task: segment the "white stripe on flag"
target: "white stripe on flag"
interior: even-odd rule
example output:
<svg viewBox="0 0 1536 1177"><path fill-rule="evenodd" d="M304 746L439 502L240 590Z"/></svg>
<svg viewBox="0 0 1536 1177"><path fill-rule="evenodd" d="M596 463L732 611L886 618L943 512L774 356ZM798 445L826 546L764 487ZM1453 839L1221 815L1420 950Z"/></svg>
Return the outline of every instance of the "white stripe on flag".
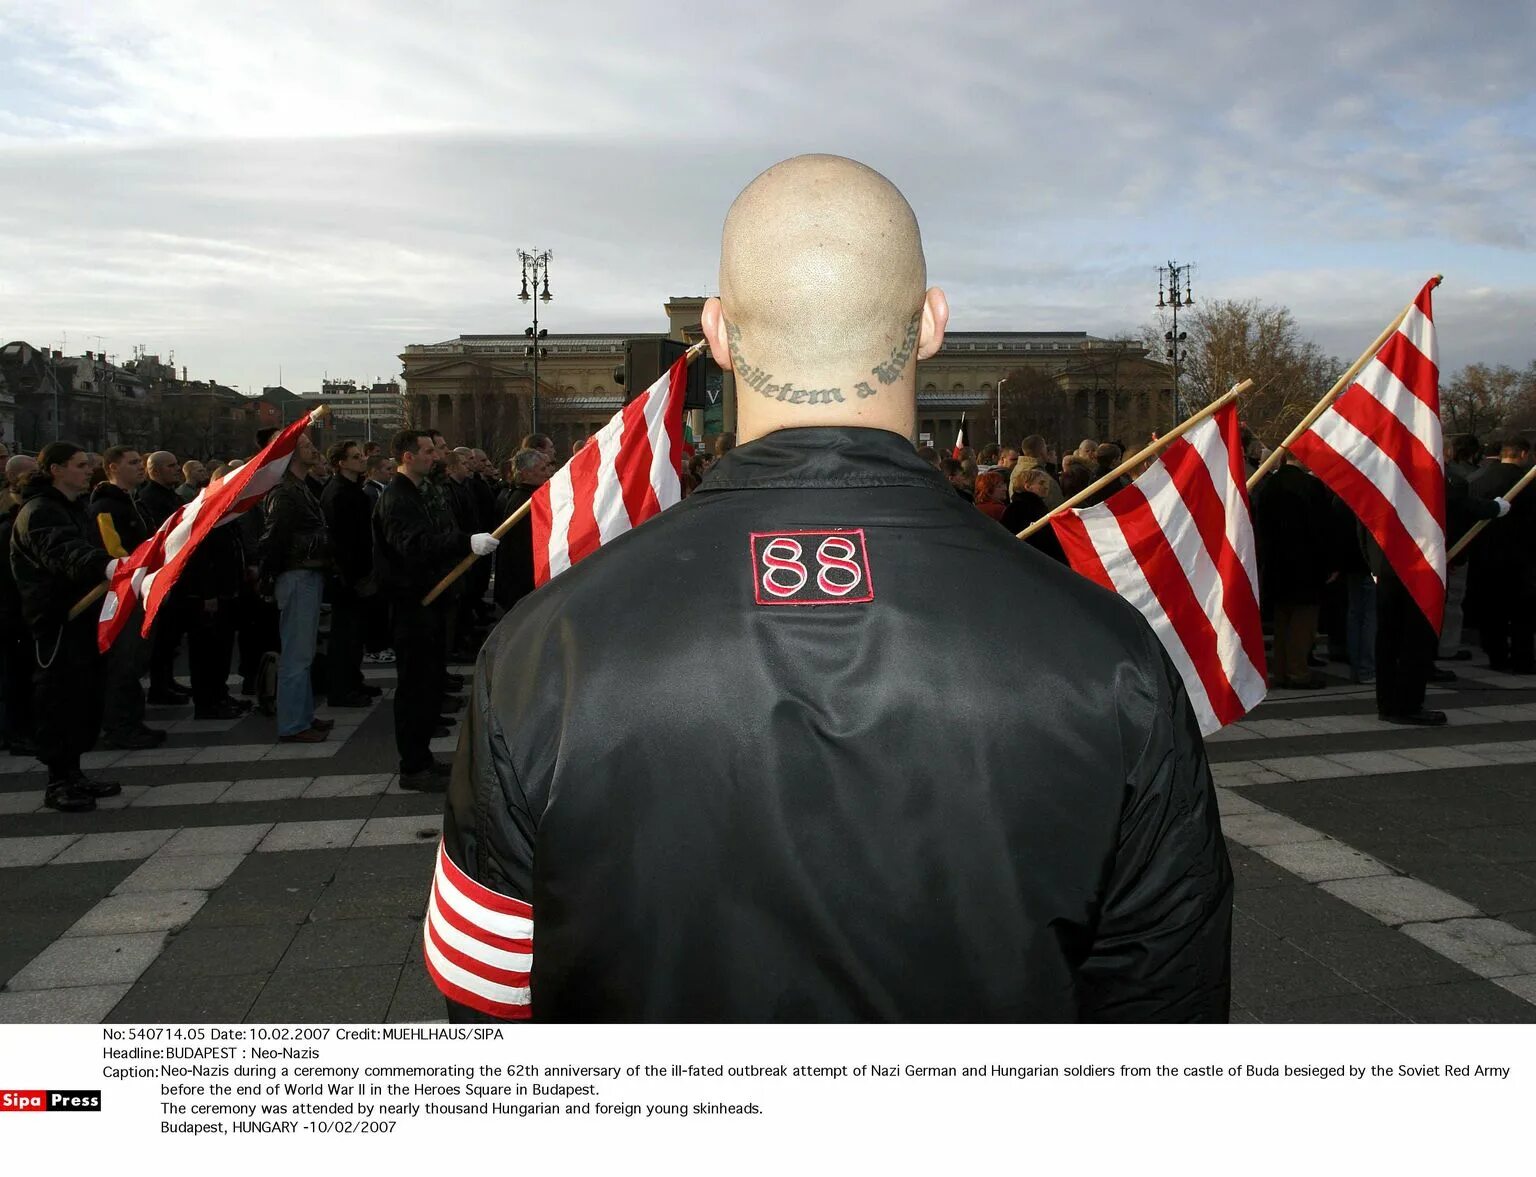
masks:
<svg viewBox="0 0 1536 1177"><path fill-rule="evenodd" d="M1260 600L1255 540L1250 509L1244 498L1242 484L1233 475L1225 438L1219 426L1206 431L1202 426L1186 432L1185 437L1200 456L1216 488L1218 498L1222 500L1225 514L1225 534L1230 545L1242 563L1256 601Z"/></svg>
<svg viewBox="0 0 1536 1177"><path fill-rule="evenodd" d="M1174 553L1194 595L1214 629L1221 671L1247 709L1264 696L1268 685L1247 655L1241 636L1225 608L1223 583L1212 554L1207 549L1193 516L1161 461L1152 463L1136 482L1146 495L1154 518L1166 541Z"/></svg>
<svg viewBox="0 0 1536 1177"><path fill-rule="evenodd" d="M593 509L601 544L606 544L630 529L631 523L623 498L623 488L616 466L624 440L624 417L621 410L597 434L595 441L599 451L599 459Z"/></svg>
<svg viewBox="0 0 1536 1177"><path fill-rule="evenodd" d="M569 530L574 511L574 496L571 475L572 462L568 462L548 483L549 504L551 517L549 541L549 574L551 578L570 568Z"/></svg>
<svg viewBox="0 0 1536 1177"><path fill-rule="evenodd" d="M1190 655L1172 622L1164 610L1127 542L1117 519L1104 507L1098 506L1079 512L1079 518L1117 592L1139 611L1152 625L1183 680L1202 732L1209 733L1221 727Z"/></svg>
<svg viewBox="0 0 1536 1177"><path fill-rule="evenodd" d="M1356 382L1390 412L1435 455L1441 455L1442 449L1440 418L1417 396L1379 359L1373 358L1362 371Z"/></svg>
<svg viewBox="0 0 1536 1177"><path fill-rule="evenodd" d="M448 982L460 988L490 1001L508 1005L525 1006L530 1004L530 987L513 987L494 982L466 970L446 958L434 943L428 926L424 925L423 933L425 953L434 969Z"/></svg>
<svg viewBox="0 0 1536 1177"><path fill-rule="evenodd" d="M653 386L645 408L646 429L651 449L650 483L660 509L664 510L681 500L681 484L672 462L672 446L668 431L668 408L670 401L670 371Z"/></svg>
<svg viewBox="0 0 1536 1177"><path fill-rule="evenodd" d="M1442 528L1427 505L1422 501L1399 467L1376 443L1339 414L1330 410L1324 413L1312 427L1312 432L1377 487L1401 517L1403 525L1429 566L1437 571L1441 580L1445 580L1445 551Z"/></svg>
<svg viewBox="0 0 1536 1177"><path fill-rule="evenodd" d="M1409 342L1438 367L1437 347L1434 323L1415 305L1409 310L1408 314L1399 328L1400 333L1406 336Z"/></svg>

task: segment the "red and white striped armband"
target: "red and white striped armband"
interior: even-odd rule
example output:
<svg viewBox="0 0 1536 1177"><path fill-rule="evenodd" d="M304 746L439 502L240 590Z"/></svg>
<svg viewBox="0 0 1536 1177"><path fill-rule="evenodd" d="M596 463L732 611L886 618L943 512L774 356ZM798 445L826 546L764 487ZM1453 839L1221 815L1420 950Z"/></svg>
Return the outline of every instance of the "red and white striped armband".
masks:
<svg viewBox="0 0 1536 1177"><path fill-rule="evenodd" d="M424 928L424 954L426 969L441 992L449 999L493 1017L519 1020L531 1017L529 978L533 956L533 912L530 904L498 893L474 881L449 858L441 842Z"/></svg>

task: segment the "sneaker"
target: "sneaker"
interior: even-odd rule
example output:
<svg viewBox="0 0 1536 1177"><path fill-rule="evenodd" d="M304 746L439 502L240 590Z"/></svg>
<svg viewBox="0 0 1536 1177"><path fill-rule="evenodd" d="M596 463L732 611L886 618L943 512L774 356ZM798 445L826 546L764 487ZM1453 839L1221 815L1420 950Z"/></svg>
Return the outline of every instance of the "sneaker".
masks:
<svg viewBox="0 0 1536 1177"><path fill-rule="evenodd" d="M45 806L62 812L88 812L96 809L96 802L91 793L77 780L71 779L51 783L47 786L44 802Z"/></svg>
<svg viewBox="0 0 1536 1177"><path fill-rule="evenodd" d="M331 731L335 726L335 721L331 719L312 718L311 729L327 733Z"/></svg>
<svg viewBox="0 0 1536 1177"><path fill-rule="evenodd" d="M312 744L323 742L328 738L328 731L314 728L310 728L290 735L283 735L278 737L278 743L289 743Z"/></svg>
<svg viewBox="0 0 1536 1177"><path fill-rule="evenodd" d="M109 750L120 750L124 751L153 749L160 746L167 737L163 730L150 729L146 727L129 733L114 735L103 735L102 745Z"/></svg>

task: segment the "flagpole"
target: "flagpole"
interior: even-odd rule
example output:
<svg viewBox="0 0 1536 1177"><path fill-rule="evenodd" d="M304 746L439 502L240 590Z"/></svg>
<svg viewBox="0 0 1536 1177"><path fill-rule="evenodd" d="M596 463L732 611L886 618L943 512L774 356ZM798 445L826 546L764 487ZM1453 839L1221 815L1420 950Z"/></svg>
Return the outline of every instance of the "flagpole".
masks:
<svg viewBox="0 0 1536 1177"><path fill-rule="evenodd" d="M1245 379L1215 401L1182 422L1167 434L1159 438L1081 491L1032 523L1017 534L1017 539L1026 539L1047 524L1052 517L1071 509L1143 462L1159 453L1180 436L1224 407L1250 388L1254 381Z"/></svg>
<svg viewBox="0 0 1536 1177"><path fill-rule="evenodd" d="M1492 520L1484 519L1476 522L1455 544L1447 553L1447 565L1461 553L1470 543ZM1532 466L1509 491L1499 496L1506 501L1512 500L1529 484L1536 478L1536 466Z"/></svg>
<svg viewBox="0 0 1536 1177"><path fill-rule="evenodd" d="M1415 306L1417 296L1410 302L1345 372L1323 397L1281 443L1265 459L1248 480L1248 488L1251 492L1261 479L1275 467L1294 442L1311 427L1387 341L1398 329ZM1436 287L1444 278L1438 273L1433 280Z"/></svg>
<svg viewBox="0 0 1536 1177"><path fill-rule="evenodd" d="M104 580L78 601L70 610L66 620L74 620L93 604L104 596L110 587L110 581ZM321 405L309 414L310 424L315 424L329 412L329 406ZM152 535L143 542L147 543L154 536ZM207 488L198 493L204 493ZM256 461L254 456L251 461Z"/></svg>
<svg viewBox="0 0 1536 1177"><path fill-rule="evenodd" d="M465 557L434 586L421 601L422 607L429 606L459 578L471 569L479 558L472 553ZM531 510L532 497L522 504L490 534L499 541ZM690 365L708 346L708 340L700 340L689 348L683 357L686 365Z"/></svg>

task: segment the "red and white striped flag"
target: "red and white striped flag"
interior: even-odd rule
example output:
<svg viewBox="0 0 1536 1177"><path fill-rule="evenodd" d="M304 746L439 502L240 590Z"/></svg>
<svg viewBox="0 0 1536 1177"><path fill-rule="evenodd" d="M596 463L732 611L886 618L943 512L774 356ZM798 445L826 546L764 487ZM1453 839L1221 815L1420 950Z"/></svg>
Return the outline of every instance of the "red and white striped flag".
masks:
<svg viewBox="0 0 1536 1177"><path fill-rule="evenodd" d="M212 529L257 506L286 473L289 460L299 439L321 410L316 410L279 431L253 459L173 512L160 528L120 562L109 584L98 622L98 647L104 653L127 625L137 602L144 602L143 633L147 636L159 609L197 546Z"/></svg>
<svg viewBox="0 0 1536 1177"><path fill-rule="evenodd" d="M1442 626L1446 582L1445 483L1439 401L1437 349L1432 309L1432 292L1440 280L1438 276L1425 284L1401 324L1349 387L1290 448L1292 452L1350 507L1376 540L1391 567L1437 633Z"/></svg>
<svg viewBox="0 0 1536 1177"><path fill-rule="evenodd" d="M1238 719L1263 699L1267 691L1266 665L1258 599L1257 563L1236 405L1230 403L1171 442L1143 474L1101 504L1057 513L1050 521L1074 569L1127 599L1148 619L1182 677L1205 736Z"/></svg>
<svg viewBox="0 0 1536 1177"><path fill-rule="evenodd" d="M687 357L681 357L643 394L624 407L557 473L531 497L535 583L541 585L612 540L682 499L683 403L687 380Z"/></svg>
<svg viewBox="0 0 1536 1177"><path fill-rule="evenodd" d="M965 427L964 413L963 413L956 440L952 453L953 460L962 460L964 451L967 446Z"/></svg>
<svg viewBox="0 0 1536 1177"><path fill-rule="evenodd" d="M531 905L483 887L452 862L441 843L423 931L424 962L429 974L445 997L497 1018L525 1020L531 1016L529 979L533 950L533 914Z"/></svg>

